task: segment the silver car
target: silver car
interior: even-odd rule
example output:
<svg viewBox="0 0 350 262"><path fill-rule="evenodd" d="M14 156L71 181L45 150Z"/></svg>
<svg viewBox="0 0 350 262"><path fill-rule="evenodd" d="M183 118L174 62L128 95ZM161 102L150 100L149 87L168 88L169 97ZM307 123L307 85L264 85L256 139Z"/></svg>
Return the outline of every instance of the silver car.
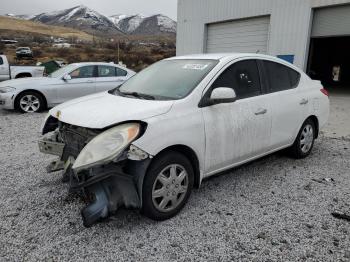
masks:
<svg viewBox="0 0 350 262"><path fill-rule="evenodd" d="M79 63L71 64L57 71L46 77L19 79L5 81L0 83L0 107L7 109L15 109L19 111L27 113L40 111L52 107L72 99L95 93L101 92L112 89L120 85L130 78L135 75L134 71L112 63L90 63Z"/></svg>

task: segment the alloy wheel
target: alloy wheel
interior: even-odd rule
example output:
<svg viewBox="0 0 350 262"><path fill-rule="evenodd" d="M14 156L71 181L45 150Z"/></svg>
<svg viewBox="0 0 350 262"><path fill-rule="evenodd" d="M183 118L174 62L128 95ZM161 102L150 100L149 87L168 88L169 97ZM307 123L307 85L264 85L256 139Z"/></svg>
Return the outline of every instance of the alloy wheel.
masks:
<svg viewBox="0 0 350 262"><path fill-rule="evenodd" d="M25 112L29 113L36 112L39 110L40 106L40 102L39 98L34 95L33 95L27 94L29 95L24 95L20 100L19 104L21 109Z"/></svg>

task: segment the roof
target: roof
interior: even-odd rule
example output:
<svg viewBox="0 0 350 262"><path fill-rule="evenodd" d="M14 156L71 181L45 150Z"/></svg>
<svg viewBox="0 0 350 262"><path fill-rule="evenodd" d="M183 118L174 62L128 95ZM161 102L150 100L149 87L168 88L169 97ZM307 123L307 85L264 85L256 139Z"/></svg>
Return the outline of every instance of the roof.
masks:
<svg viewBox="0 0 350 262"><path fill-rule="evenodd" d="M209 59L220 60L230 58L230 59L234 59L242 57L247 57L251 56L265 58L270 58L276 59L276 57L274 57L266 55L254 53L215 53L213 54L199 54L180 56L170 58L170 60L185 59Z"/></svg>
<svg viewBox="0 0 350 262"><path fill-rule="evenodd" d="M71 65L81 66L88 65L86 66L91 65L98 65L113 66L122 67L121 65L113 63L114 62L81 62L79 63L74 63Z"/></svg>
<svg viewBox="0 0 350 262"><path fill-rule="evenodd" d="M281 59L274 56L267 55L254 53L215 53L213 54L199 54L180 56L169 58L168 60L192 59L199 59L216 60L220 60L220 62L225 62L237 59L239 58L252 57L255 59L259 59L259 58L277 62L283 64L296 70L300 72L302 72L302 70L294 65L286 61Z"/></svg>

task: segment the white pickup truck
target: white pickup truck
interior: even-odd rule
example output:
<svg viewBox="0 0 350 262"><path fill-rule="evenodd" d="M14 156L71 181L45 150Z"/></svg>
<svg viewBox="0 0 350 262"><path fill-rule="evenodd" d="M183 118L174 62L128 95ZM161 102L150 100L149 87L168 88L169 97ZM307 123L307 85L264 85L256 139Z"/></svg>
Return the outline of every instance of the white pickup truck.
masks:
<svg viewBox="0 0 350 262"><path fill-rule="evenodd" d="M28 77L42 77L44 73L45 68L44 67L36 66L10 66L7 57L4 55L0 55L0 81L5 81L5 80L21 78Z"/></svg>

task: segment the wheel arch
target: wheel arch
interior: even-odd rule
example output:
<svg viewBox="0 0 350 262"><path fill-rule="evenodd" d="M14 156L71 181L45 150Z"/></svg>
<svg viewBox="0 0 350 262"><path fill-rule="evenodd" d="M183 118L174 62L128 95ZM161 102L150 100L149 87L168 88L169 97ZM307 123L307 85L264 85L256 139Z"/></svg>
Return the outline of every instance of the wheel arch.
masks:
<svg viewBox="0 0 350 262"><path fill-rule="evenodd" d="M195 188L199 188L201 183L200 166L199 160L197 155L193 149L188 146L179 144L175 145L169 146L160 151L155 157L166 153L171 151L173 152L177 152L184 155L186 157L187 157L191 164L193 168L194 174L194 186ZM152 164L154 158L153 158L151 163L149 164Z"/></svg>
<svg viewBox="0 0 350 262"><path fill-rule="evenodd" d="M319 121L317 117L318 116L312 115L308 117L305 121L309 120L308 119L312 120L315 125L316 132L315 137L317 139L319 135Z"/></svg>
<svg viewBox="0 0 350 262"><path fill-rule="evenodd" d="M24 90L17 94L14 100L14 107L16 107L18 100L21 94L28 92L33 92L39 94L43 99L44 103L43 107L46 109L48 105L47 102L47 100L44 94L41 92L37 90L33 89L28 89Z"/></svg>

